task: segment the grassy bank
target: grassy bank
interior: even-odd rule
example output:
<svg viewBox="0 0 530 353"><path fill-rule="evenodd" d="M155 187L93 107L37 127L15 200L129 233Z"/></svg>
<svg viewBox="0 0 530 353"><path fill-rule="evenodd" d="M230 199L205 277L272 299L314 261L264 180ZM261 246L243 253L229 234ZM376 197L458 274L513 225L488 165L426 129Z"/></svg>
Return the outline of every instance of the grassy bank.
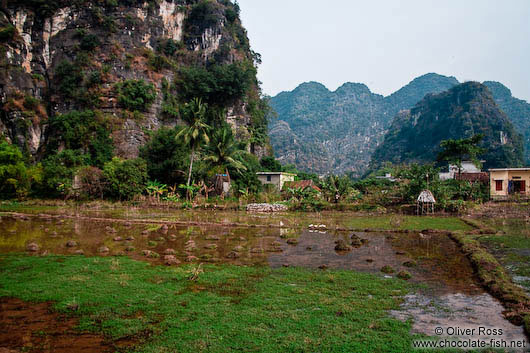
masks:
<svg viewBox="0 0 530 353"><path fill-rule="evenodd" d="M103 333L114 340L132 336L146 337L139 347L140 352L199 351L219 352L234 351L306 351L409 352L411 342L410 325L388 317L387 310L397 308L403 296L411 287L404 281L348 271L317 271L289 268L275 270L261 267L206 266L196 281L189 280L193 266L174 268L157 267L125 258L97 258L54 256L32 257L17 255L0 256L0 296L15 297L34 302L53 301L57 310L80 316L80 329Z"/></svg>
<svg viewBox="0 0 530 353"><path fill-rule="evenodd" d="M357 217L349 219L346 223L348 227L363 229L376 229L393 230L397 229L402 230L414 230L419 231L429 229L452 231L468 231L474 228L457 217L412 216L400 215L385 215L383 216Z"/></svg>
<svg viewBox="0 0 530 353"><path fill-rule="evenodd" d="M518 283L522 285L530 292L530 279L525 279L530 277L530 225L527 219L521 218L509 218L507 219L489 219L483 220L484 223L496 230L495 234L490 234L479 238L479 241L502 263L504 267L508 268L513 275L521 277Z"/></svg>
<svg viewBox="0 0 530 353"><path fill-rule="evenodd" d="M507 319L514 323L519 325L523 324L527 335L530 335L530 298L522 288L514 283L511 277L495 257L485 249L475 235L468 235L464 232L453 232L450 236L459 244L472 263L483 286L487 288L488 292L500 300L507 310L504 314Z"/></svg>

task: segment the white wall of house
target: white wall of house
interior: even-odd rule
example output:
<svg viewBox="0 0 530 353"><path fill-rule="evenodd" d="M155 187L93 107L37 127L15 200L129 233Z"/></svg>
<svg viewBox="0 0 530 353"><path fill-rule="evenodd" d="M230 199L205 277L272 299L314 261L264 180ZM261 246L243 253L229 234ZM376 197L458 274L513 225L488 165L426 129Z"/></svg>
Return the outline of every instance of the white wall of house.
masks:
<svg viewBox="0 0 530 353"><path fill-rule="evenodd" d="M439 179L441 180L445 180L454 179L456 174L458 174L458 167L455 165L450 164L448 168L449 170L450 171L446 172L439 173ZM476 167L471 161L463 161L462 164L461 172L464 173L480 173L481 169Z"/></svg>
<svg viewBox="0 0 530 353"><path fill-rule="evenodd" d="M264 185L271 184L275 185L276 189L278 190L282 190L284 183L288 181L294 181L296 175L295 174L287 173L258 173L258 180Z"/></svg>

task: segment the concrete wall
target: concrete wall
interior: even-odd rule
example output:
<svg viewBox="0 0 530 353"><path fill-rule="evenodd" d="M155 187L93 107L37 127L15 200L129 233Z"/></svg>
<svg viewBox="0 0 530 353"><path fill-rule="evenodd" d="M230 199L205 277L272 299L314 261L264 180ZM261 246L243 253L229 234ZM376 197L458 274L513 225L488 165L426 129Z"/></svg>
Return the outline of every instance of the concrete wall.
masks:
<svg viewBox="0 0 530 353"><path fill-rule="evenodd" d="M523 195L530 196L530 171L508 171L490 171L490 194L492 199L501 199L509 197L509 181L526 181L526 188L525 192L518 195ZM502 190L497 192L496 188L496 181L502 180Z"/></svg>
<svg viewBox="0 0 530 353"><path fill-rule="evenodd" d="M283 188L284 183L290 181L294 181L295 177L294 175L288 175L282 174L280 178L280 186L279 190L282 190Z"/></svg>
<svg viewBox="0 0 530 353"><path fill-rule="evenodd" d="M287 181L294 181L294 175L288 175L281 173L283 174L277 173L279 174L263 175L258 175L258 178L261 183L265 185L268 184L273 184L279 190L283 189L283 184ZM270 176L271 181L267 181L268 176Z"/></svg>
<svg viewBox="0 0 530 353"><path fill-rule="evenodd" d="M262 184L266 185L269 184L273 184L278 190L280 187L280 175L278 174L274 175L258 175L258 178ZM270 176L271 181L267 181L267 177Z"/></svg>

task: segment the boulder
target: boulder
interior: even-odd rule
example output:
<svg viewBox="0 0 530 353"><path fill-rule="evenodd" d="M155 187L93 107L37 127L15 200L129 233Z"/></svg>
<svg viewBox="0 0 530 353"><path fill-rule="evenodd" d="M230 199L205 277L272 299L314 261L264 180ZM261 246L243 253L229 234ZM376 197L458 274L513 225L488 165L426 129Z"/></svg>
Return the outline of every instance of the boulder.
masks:
<svg viewBox="0 0 530 353"><path fill-rule="evenodd" d="M348 251L352 250L352 247L347 244L343 239L338 239L340 240L335 241L336 247L335 245L335 250L338 251Z"/></svg>

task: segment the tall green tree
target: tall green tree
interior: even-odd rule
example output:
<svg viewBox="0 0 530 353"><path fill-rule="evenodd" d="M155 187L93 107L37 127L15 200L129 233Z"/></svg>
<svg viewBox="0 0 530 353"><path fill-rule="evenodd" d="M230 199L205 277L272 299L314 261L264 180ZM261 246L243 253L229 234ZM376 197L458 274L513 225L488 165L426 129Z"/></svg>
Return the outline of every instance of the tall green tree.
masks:
<svg viewBox="0 0 530 353"><path fill-rule="evenodd" d="M246 170L246 167L237 159L245 152L240 148L239 144L235 139L230 126L225 125L221 128L216 130L212 135L209 143L206 148L205 153L206 155L204 160L211 163L213 166L225 171L230 179L228 168L230 167L239 172Z"/></svg>
<svg viewBox="0 0 530 353"><path fill-rule="evenodd" d="M484 148L478 147L484 136L483 134L477 134L469 138L459 139L451 139L445 140L440 143L442 150L437 157L437 161L445 161L458 167L459 175L461 172L463 160L470 160L478 167L480 167L481 163L478 156L486 151Z"/></svg>
<svg viewBox="0 0 530 353"><path fill-rule="evenodd" d="M182 111L182 118L187 123L186 127L179 131L175 137L177 142L182 139L189 146L191 151L190 158L190 162L187 183L187 187L189 187L191 182L191 177L195 155L198 150L204 143L208 143L210 139L209 134L210 128L205 121L207 113L208 105L200 99L196 98L185 105Z"/></svg>

